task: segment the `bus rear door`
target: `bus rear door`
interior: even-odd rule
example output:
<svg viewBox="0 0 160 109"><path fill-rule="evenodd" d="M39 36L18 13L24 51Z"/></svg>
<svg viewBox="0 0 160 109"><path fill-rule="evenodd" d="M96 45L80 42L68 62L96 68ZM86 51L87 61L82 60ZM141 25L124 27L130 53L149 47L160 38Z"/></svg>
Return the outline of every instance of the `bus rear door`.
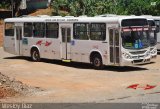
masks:
<svg viewBox="0 0 160 109"><path fill-rule="evenodd" d="M70 44L71 40L71 27L67 26L61 26L61 37L62 35L61 39L62 37L61 48L61 56L62 60L66 61L70 61L71 57L71 42Z"/></svg>
<svg viewBox="0 0 160 109"><path fill-rule="evenodd" d="M22 53L21 54L22 48L22 25L20 24L15 24L16 37L14 38L16 38L15 42L15 46L16 54L21 55Z"/></svg>

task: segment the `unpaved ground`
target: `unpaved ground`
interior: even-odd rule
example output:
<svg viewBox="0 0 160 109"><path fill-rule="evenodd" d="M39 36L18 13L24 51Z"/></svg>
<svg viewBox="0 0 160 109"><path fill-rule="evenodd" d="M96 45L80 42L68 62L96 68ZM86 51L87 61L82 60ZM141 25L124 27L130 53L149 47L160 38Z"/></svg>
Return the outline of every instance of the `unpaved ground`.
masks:
<svg viewBox="0 0 160 109"><path fill-rule="evenodd" d="M0 48L2 46L3 42L3 22L4 21L0 20Z"/></svg>
<svg viewBox="0 0 160 109"><path fill-rule="evenodd" d="M2 48L0 48L0 72L11 78L15 78L16 81L21 81L22 83L32 87L37 87L44 90L30 92L30 94L25 96L11 97L0 100L2 102L72 102L130 102L160 102L160 61L160 56L157 57L156 61L151 64L144 65L132 67L112 67L108 66L103 69L105 70L94 70L89 64L73 63L64 63L60 61L46 60L41 61L43 62L31 62L29 58L15 56L4 52ZM126 88L133 84L139 84L139 87L136 89L132 89ZM146 91L144 88L147 84L155 87Z"/></svg>
<svg viewBox="0 0 160 109"><path fill-rule="evenodd" d="M18 81L17 82L14 78L6 76L0 72L0 99L8 97L19 96L24 96L29 95L37 91L41 91L41 89L37 87L36 88L27 86L28 85L21 83L23 82Z"/></svg>

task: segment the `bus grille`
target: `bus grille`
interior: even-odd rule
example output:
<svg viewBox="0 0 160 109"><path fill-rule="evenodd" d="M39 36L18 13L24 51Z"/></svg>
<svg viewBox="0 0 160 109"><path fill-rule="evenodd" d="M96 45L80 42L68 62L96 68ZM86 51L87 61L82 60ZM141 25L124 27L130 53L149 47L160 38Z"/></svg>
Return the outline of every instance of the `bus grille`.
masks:
<svg viewBox="0 0 160 109"><path fill-rule="evenodd" d="M137 63L143 62L143 59L139 59L141 60L135 60L132 62Z"/></svg>
<svg viewBox="0 0 160 109"><path fill-rule="evenodd" d="M140 54L144 54L147 50L144 50L142 51L130 52L131 54L136 55Z"/></svg>
<svg viewBox="0 0 160 109"><path fill-rule="evenodd" d="M141 55L137 56L132 56L132 58L137 58L135 59L142 58L146 55Z"/></svg>
<svg viewBox="0 0 160 109"><path fill-rule="evenodd" d="M150 48L150 52L151 51L155 48Z"/></svg>

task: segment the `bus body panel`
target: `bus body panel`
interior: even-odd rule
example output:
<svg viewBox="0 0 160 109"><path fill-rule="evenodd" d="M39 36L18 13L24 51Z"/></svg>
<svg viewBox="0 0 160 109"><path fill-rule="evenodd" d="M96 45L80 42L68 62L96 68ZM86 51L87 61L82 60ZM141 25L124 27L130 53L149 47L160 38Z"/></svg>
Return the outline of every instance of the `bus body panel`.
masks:
<svg viewBox="0 0 160 109"><path fill-rule="evenodd" d="M15 38L10 36L6 36L5 38L4 36L4 42L3 47L4 45L4 51L5 51L12 54L16 54L15 49Z"/></svg>
<svg viewBox="0 0 160 109"><path fill-rule="evenodd" d="M60 43L61 43L60 39L46 38L46 44L44 48L46 48L45 53L45 58L54 59L60 59L61 58L60 55L61 54L60 51Z"/></svg>

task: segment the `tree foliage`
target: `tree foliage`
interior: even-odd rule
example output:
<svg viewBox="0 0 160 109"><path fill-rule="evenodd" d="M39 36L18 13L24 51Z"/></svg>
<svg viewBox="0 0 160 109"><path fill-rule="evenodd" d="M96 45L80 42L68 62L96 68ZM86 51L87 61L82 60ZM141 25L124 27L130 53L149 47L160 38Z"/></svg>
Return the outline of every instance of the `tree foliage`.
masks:
<svg viewBox="0 0 160 109"><path fill-rule="evenodd" d="M0 9L8 9L10 6L10 2L11 4L10 0L1 0L0 3Z"/></svg>
<svg viewBox="0 0 160 109"><path fill-rule="evenodd" d="M71 15L76 16L84 15L93 16L103 14L110 14L127 15L160 15L160 0L54 0L50 3L52 3L52 8L55 9L53 15L61 15L60 11L58 10L63 10L68 12L70 16ZM153 2L157 3L154 5L151 3Z"/></svg>
<svg viewBox="0 0 160 109"><path fill-rule="evenodd" d="M15 16L16 14L19 10L19 5L20 7L21 0L13 0L13 3L12 0L0 0L0 9L3 9L12 10L12 4L13 6L13 11Z"/></svg>

